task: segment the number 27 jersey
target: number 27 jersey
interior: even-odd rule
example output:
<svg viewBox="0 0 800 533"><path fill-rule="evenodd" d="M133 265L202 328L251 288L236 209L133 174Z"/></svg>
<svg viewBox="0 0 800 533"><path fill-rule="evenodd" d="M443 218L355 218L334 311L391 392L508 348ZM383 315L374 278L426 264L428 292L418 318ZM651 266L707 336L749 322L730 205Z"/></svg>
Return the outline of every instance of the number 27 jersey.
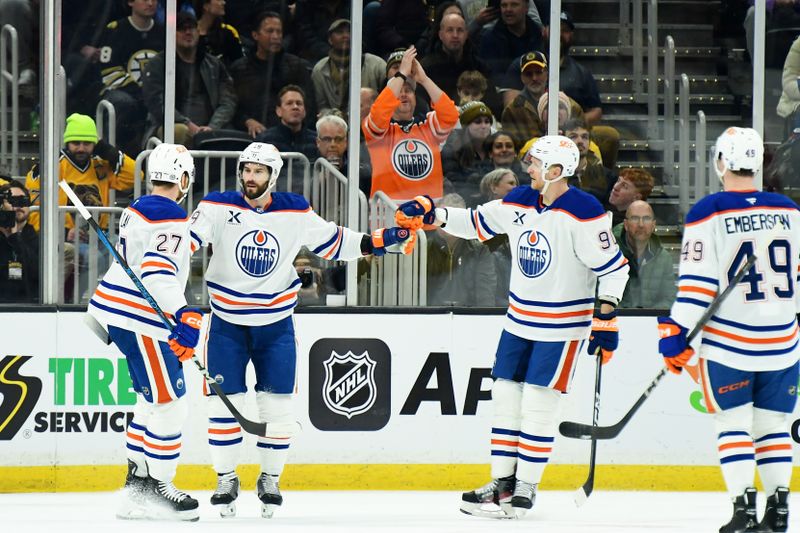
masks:
<svg viewBox="0 0 800 533"><path fill-rule="evenodd" d="M722 292L751 255L756 254L757 260L702 329L701 356L741 370L756 371L776 370L790 366L798 360L798 341L800 337L796 316L800 306L797 288L798 278L798 254L800 250L800 212L797 205L785 196L773 193L753 191L727 191L710 195L696 204L687 215L681 254L678 294L672 309L672 318L686 328L693 329L716 295Z"/></svg>

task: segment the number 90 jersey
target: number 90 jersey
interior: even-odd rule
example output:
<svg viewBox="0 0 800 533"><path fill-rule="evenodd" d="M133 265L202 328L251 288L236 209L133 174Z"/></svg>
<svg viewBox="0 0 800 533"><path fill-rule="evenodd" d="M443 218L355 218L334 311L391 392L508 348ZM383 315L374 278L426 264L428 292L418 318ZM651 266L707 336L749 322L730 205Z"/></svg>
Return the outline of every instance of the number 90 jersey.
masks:
<svg viewBox="0 0 800 533"><path fill-rule="evenodd" d="M727 191L713 194L699 201L687 214L681 255L678 294L670 315L674 320L690 330L697 323L716 295L722 292L751 254L758 256L756 262L707 323L702 332L701 356L738 369L749 371L765 371L786 368L798 360L798 328L796 316L798 309L798 253L800 249L800 212L797 205L787 197L773 193L750 191Z"/></svg>
<svg viewBox="0 0 800 533"><path fill-rule="evenodd" d="M628 279L629 267L612 234L610 220L597 200L592 196L576 188L570 188L549 206L542 205L539 192L526 185L513 190L502 200L496 200L471 209L447 208L446 232L464 238L477 238L483 242L503 232L508 235L511 251L511 268L509 305L504 326L505 330L524 339L546 341L564 341L585 339L589 336L597 294L621 299Z"/></svg>
<svg viewBox="0 0 800 533"><path fill-rule="evenodd" d="M169 316L187 304L184 293L189 271L191 244L187 214L176 202L163 196L147 195L139 198L124 210L120 218L117 250L165 313ZM87 311L105 326L112 325L165 341L170 333L119 264L115 260L91 297Z"/></svg>

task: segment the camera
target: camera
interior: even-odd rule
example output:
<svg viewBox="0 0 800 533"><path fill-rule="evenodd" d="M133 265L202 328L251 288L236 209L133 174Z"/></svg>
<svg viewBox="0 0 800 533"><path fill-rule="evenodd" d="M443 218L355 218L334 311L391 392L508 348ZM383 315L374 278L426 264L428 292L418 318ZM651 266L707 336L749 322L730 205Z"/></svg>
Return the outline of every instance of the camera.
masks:
<svg viewBox="0 0 800 533"><path fill-rule="evenodd" d="M314 281L314 273L311 268L307 267L303 269L303 271L299 273L299 277L301 281L301 288L307 288L311 287Z"/></svg>
<svg viewBox="0 0 800 533"><path fill-rule="evenodd" d="M12 195L10 189L0 193L0 204L7 201L13 208L22 207L30 207L30 201L27 196L16 196Z"/></svg>
<svg viewBox="0 0 800 533"><path fill-rule="evenodd" d="M0 228L13 228L16 224L16 212L12 210L0 210Z"/></svg>

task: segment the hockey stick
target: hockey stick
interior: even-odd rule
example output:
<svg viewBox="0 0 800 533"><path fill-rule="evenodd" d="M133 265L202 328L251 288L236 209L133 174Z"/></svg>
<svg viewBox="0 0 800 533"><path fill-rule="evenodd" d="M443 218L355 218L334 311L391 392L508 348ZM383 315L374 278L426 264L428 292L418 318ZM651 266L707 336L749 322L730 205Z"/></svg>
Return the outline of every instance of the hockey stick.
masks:
<svg viewBox="0 0 800 533"><path fill-rule="evenodd" d="M144 298L170 332L174 331L175 327L143 284L124 259L110 242L106 234L70 187L66 181L62 180L59 185L69 198L72 203L96 233L101 241L131 280ZM194 354L191 359L195 364L208 385L226 406L245 432L255 435L266 436L266 423L252 421L245 418L234 406L218 384L210 375L205 367Z"/></svg>
<svg viewBox="0 0 800 533"><path fill-rule="evenodd" d="M656 376L648 386L644 392L619 422L610 426L595 426L567 421L562 422L559 426L559 431L564 437L584 439L594 438L599 439L611 439L616 437L622 430L649 396L668 371L666 365ZM705 325L732 291L755 263L758 257L754 254L749 256L746 262L737 272L723 292L716 297L711 303L696 325L689 334L687 338L687 346L700 333Z"/></svg>
<svg viewBox="0 0 800 533"><path fill-rule="evenodd" d="M597 440L596 436L592 436L588 476L583 486L577 489L574 495L574 501L577 507L581 507L587 500L593 491L596 462ZM592 424L592 428L597 427L599 416L602 366L602 356L598 351L596 358L596 364L595 385L593 409Z"/></svg>

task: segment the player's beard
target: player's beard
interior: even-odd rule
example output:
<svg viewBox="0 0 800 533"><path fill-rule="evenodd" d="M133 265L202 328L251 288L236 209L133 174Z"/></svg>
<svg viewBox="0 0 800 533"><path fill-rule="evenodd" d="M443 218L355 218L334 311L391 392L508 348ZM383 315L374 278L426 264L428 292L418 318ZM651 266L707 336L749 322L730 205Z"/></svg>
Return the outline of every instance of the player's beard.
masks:
<svg viewBox="0 0 800 533"><path fill-rule="evenodd" d="M269 183L268 181L263 184L257 187L255 191L251 192L252 189L248 188L247 184L245 184L244 191L245 196L249 199L254 200L261 198L267 190Z"/></svg>

